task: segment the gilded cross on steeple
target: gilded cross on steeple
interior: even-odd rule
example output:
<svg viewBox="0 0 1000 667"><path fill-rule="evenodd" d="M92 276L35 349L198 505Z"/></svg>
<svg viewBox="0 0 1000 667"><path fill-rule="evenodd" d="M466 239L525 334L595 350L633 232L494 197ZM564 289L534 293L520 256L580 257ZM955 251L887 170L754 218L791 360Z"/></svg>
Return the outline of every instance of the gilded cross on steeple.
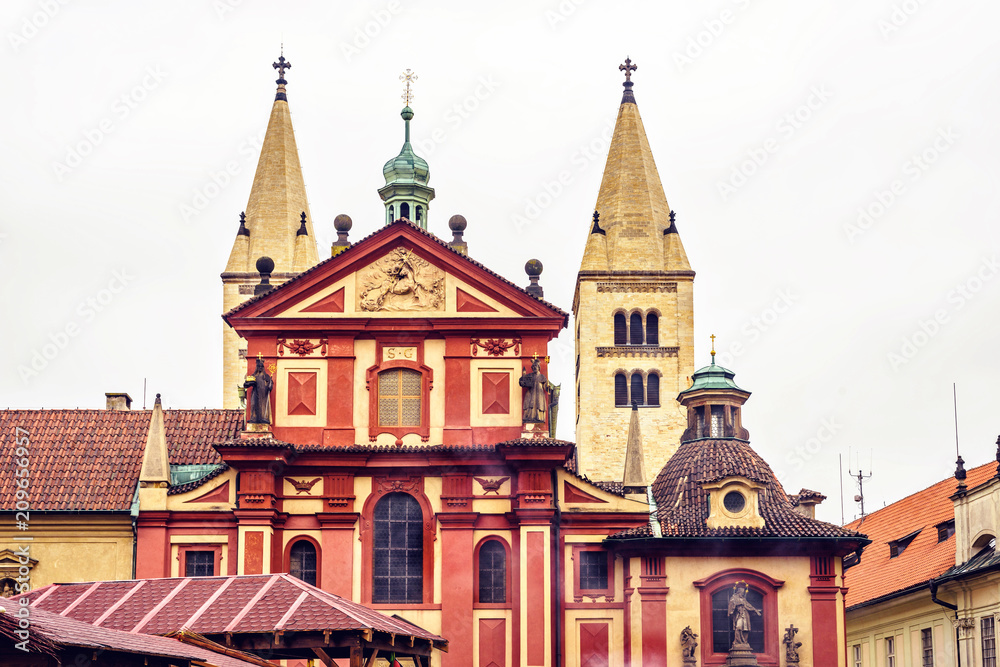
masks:
<svg viewBox="0 0 1000 667"><path fill-rule="evenodd" d="M716 353L714 344L716 337L713 333L710 337L710 338L712 342L711 349L712 362L714 365L714 361Z"/></svg>
<svg viewBox="0 0 1000 667"><path fill-rule="evenodd" d="M628 56L625 60L625 64L620 65L619 69L625 72L626 81L630 81L631 72L637 70L637 66L633 64Z"/></svg>
<svg viewBox="0 0 1000 667"><path fill-rule="evenodd" d="M402 98L404 100L405 106L409 106L414 96L410 86L411 82L417 81L418 76L409 69L406 69L404 73L399 76L400 80L405 82L405 89Z"/></svg>

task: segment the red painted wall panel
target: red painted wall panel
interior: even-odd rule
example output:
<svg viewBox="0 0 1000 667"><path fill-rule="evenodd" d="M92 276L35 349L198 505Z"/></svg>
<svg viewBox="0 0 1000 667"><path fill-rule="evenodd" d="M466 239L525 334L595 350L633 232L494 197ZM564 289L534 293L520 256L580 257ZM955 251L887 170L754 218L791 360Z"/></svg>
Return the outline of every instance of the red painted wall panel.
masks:
<svg viewBox="0 0 1000 667"><path fill-rule="evenodd" d="M525 573L527 581L527 598L525 602L526 622L528 630L526 659L528 666L543 665L545 661L545 625L544 610L545 606L544 565L545 535L539 531L527 532L527 553Z"/></svg>
<svg viewBox="0 0 1000 667"><path fill-rule="evenodd" d="M580 667L609 667L609 625L605 623L580 623Z"/></svg>
<svg viewBox="0 0 1000 667"><path fill-rule="evenodd" d="M245 537L244 574L263 574L263 548L264 536L263 532L257 531L247 531Z"/></svg>
<svg viewBox="0 0 1000 667"><path fill-rule="evenodd" d="M472 617L473 599L473 576L471 555L474 547L471 529L450 529L441 531L442 551L442 604L442 635L449 639L449 652L441 654L442 665L446 667L467 667L473 664L473 621Z"/></svg>
<svg viewBox="0 0 1000 667"><path fill-rule="evenodd" d="M506 667L506 622L504 618L498 619L479 619L479 667Z"/></svg>

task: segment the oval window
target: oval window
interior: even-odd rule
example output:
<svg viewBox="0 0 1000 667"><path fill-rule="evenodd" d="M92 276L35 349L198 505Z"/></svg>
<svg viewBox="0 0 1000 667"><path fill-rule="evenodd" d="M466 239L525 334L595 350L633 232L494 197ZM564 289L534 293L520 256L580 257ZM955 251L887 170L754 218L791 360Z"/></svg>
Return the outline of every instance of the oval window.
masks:
<svg viewBox="0 0 1000 667"><path fill-rule="evenodd" d="M728 512L736 514L737 513L742 512L746 505L746 500L743 494L737 491L731 491L726 494L723 500L723 505Z"/></svg>

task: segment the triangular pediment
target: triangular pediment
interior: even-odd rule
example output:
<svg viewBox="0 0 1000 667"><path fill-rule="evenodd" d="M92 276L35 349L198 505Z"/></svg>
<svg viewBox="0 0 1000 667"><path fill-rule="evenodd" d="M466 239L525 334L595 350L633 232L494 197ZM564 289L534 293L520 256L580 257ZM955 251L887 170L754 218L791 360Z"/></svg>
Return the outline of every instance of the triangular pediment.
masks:
<svg viewBox="0 0 1000 667"><path fill-rule="evenodd" d="M452 249L432 235L404 221L390 225L262 296L255 298L227 314L226 318L231 324L251 318L288 318L313 321L362 318L514 318L535 317L565 319L566 313L528 294L520 288Z"/></svg>

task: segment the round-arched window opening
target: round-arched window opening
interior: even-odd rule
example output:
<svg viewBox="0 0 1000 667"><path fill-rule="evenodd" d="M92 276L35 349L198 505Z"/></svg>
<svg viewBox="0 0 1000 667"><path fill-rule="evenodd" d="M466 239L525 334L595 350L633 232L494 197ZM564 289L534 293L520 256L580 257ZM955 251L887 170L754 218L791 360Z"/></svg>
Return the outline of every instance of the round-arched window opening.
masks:
<svg viewBox="0 0 1000 667"><path fill-rule="evenodd" d="M731 491L725 495L723 501L724 508L729 512L734 514L742 512L746 505L746 500L744 495L737 491Z"/></svg>

